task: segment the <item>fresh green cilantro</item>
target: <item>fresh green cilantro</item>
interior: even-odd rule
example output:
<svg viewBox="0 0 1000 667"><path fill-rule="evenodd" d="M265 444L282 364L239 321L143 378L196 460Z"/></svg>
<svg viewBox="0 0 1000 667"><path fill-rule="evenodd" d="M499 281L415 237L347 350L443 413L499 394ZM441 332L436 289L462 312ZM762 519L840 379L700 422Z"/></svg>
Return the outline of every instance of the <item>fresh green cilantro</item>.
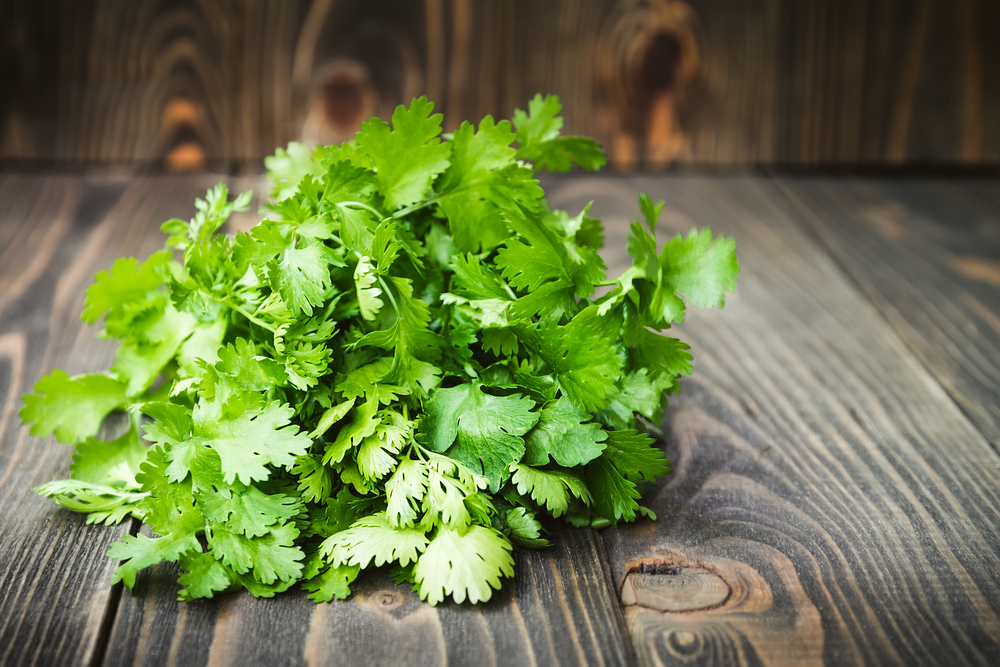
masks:
<svg viewBox="0 0 1000 667"><path fill-rule="evenodd" d="M500 589L501 577L513 577L513 561L510 542L493 528L476 525L463 532L446 527L438 528L437 534L417 561L413 574L421 598L435 605L450 594L458 604L467 600L473 603L489 600L493 589Z"/></svg>
<svg viewBox="0 0 1000 667"><path fill-rule="evenodd" d="M166 560L179 564L180 600L194 600L241 589L269 598L299 583L317 602L346 597L362 570L391 564L396 581L411 583L426 602L487 600L514 571L512 549L548 546L542 515L597 528L654 515L638 501L670 465L647 431L656 432L667 398L692 369L688 345L655 332L682 321L687 307L721 307L739 275L733 241L701 230L660 243L655 236L663 203L639 195L643 223L633 222L628 245L634 264L611 281L598 251L604 244L603 229L588 207L572 212L551 209L534 174L539 170L596 169L606 158L593 139L562 136L559 98L538 96L509 120L464 123L451 135L441 134L441 116L424 97L397 108L390 123L371 118L351 142L311 149L294 142L265 161L273 186L263 221L233 238L221 232L230 213L247 209L250 193L232 199L221 183L196 202L195 218L164 222L165 248L145 259L123 258L95 277L81 317L121 344L109 371L74 376L55 370L38 381L19 414L34 435L75 445L70 479L45 483L35 491L97 523L114 524L131 517L148 527L115 543L108 555L121 561L113 577L132 589L141 570ZM115 410L128 412L126 432L98 440L104 419Z"/></svg>

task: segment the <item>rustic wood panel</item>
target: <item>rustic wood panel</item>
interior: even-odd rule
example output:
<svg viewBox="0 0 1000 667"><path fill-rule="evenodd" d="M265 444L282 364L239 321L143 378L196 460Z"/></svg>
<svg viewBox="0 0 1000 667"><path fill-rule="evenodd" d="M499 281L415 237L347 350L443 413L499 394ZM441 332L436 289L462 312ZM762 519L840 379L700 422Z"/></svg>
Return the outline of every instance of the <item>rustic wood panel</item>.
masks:
<svg viewBox="0 0 1000 667"><path fill-rule="evenodd" d="M168 169L198 169L235 160L259 159L295 135L289 77L294 39L301 22L300 3L256 1L160 2L135 3L109 0L35 2L15 0L4 4L5 20L0 22L10 34L4 69L10 83L2 141L4 156L82 162L164 162Z"/></svg>
<svg viewBox="0 0 1000 667"><path fill-rule="evenodd" d="M0 84L7 93L0 103L0 158L69 161L153 162L171 169L226 168L231 161L255 163L292 139L329 142L351 137L361 120L372 114L388 117L395 105L423 93L436 100L449 128L487 114L506 118L538 91L560 94L566 106L566 131L597 137L618 167L659 169L674 161L715 164L778 163L812 164L995 163L1000 160L1000 42L993 37L1000 22L1000 4L992 0L569 0L444 0L364 2L360 0L165 0L137 3L124 0L9 0L0 6Z"/></svg>
<svg viewBox="0 0 1000 667"><path fill-rule="evenodd" d="M870 181L784 178L778 180L781 190L787 194L794 214L807 223L839 263L878 308L910 348L995 448L1000 449L1000 181L904 180Z"/></svg>
<svg viewBox="0 0 1000 667"><path fill-rule="evenodd" d="M639 214L632 194L639 188L666 200L660 233L682 232L697 224L735 236L743 270L737 292L723 312L693 313L676 332L692 344L695 371L666 414L667 453L676 469L648 500L660 519L602 533L618 586L631 570L670 576L703 569L724 579L731 592L723 604L699 610L662 612L634 604L625 613L642 664L955 664L994 665L1000 660L1000 458L882 318L801 227L771 199L773 193L751 179L592 179L565 182L552 196L553 204L575 209L588 200L609 225L608 248L622 248L627 218ZM622 268L622 254L609 251L608 266Z"/></svg>
<svg viewBox="0 0 1000 667"><path fill-rule="evenodd" d="M176 601L176 567L158 566L139 578L134 596L124 595L109 640L106 665L355 665L367 667L403 664L436 665L626 665L635 662L615 594L612 590L599 537L590 530L567 530L557 535L555 547L541 552L521 552L516 555L515 576L490 602L476 606L449 602L431 608L407 587L394 584L385 571L361 576L348 600L316 605L301 591L293 591L270 600L259 600L242 593L187 604Z"/></svg>

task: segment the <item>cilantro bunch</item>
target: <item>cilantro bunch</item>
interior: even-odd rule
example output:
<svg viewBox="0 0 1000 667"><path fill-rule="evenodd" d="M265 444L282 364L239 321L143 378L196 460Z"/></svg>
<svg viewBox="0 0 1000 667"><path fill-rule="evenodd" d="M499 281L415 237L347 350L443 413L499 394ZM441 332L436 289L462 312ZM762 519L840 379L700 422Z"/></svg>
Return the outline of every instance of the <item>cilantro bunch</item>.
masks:
<svg viewBox="0 0 1000 667"><path fill-rule="evenodd" d="M603 244L602 224L585 210L574 215L548 207L534 171L600 167L606 158L591 139L561 136L558 98L538 96L510 122L465 123L449 137L425 97L396 109L391 124L371 118L351 142L309 151L295 143L266 161L275 188L266 219L233 239L217 232L232 212L247 209L249 192L231 202L224 184L210 190L191 221L166 221L167 246L144 261L121 258L87 290L84 322L104 321L102 335L122 342L109 372L70 377L57 369L39 381L19 414L37 436L51 435L75 447L70 480L50 482L36 490L97 523L114 524L131 515L148 525L150 533L128 534L108 552L121 562L113 577L131 589L140 570L165 560L179 563L182 600L243 588L265 598L300 582L316 601L345 597L361 569L389 565L427 601L485 601L513 571L512 548L544 548L546 516L596 528L653 514L638 504L639 495L670 468L647 432L655 429L666 400L692 368L687 344L655 332L683 319L686 306L721 307L739 272L733 241L695 230L658 248L653 231L661 208L644 195L638 199L647 227L634 221L628 247L635 264L611 281L597 251ZM112 442L94 438L107 414L124 410L129 428Z"/></svg>

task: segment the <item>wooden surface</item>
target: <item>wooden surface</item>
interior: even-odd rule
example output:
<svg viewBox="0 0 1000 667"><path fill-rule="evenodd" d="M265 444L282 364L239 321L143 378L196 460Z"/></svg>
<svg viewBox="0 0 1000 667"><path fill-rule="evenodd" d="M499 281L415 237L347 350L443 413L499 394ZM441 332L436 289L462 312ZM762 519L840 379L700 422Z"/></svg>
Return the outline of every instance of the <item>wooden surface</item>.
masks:
<svg viewBox="0 0 1000 667"><path fill-rule="evenodd" d="M665 447L675 471L645 499L660 517L615 531L562 530L550 550L518 554L517 575L490 604L425 606L410 592L380 575L361 577L350 600L316 606L300 591L261 601L244 594L193 603L176 602L176 571L163 565L141 576L134 595L108 585L113 565L103 554L116 537L139 526L95 527L29 492L33 485L68 474L69 449L31 437L16 419L22 393L54 366L78 373L104 368L114 351L78 322L83 296L93 274L122 254L146 256L162 243L157 224L168 217L192 215L194 196L220 177L49 177L0 175L0 577L0 663L5 665L398 664L601 664L607 665L996 664L1000 661L1000 458L995 449L996 334L1000 281L993 281L1000 221L1000 183L980 180L831 180L760 177L572 177L547 183L552 204L574 211L591 199L607 228L606 258L612 274L621 267L628 220L638 213L634 195L639 189L666 200L659 238L700 225L735 236L742 267L739 289L724 311L691 314L675 333L692 344L696 368L664 416ZM237 190L253 181L228 179Z"/></svg>
<svg viewBox="0 0 1000 667"><path fill-rule="evenodd" d="M438 103L448 129L488 114L505 119L537 92L560 94L566 106L566 131L598 138L616 166L658 169L675 160L714 164L880 164L925 163L997 164L1000 160L1000 4L994 0L427 0L222 0L139 2L124 0L4 0L0 12L0 159L66 162L151 162L175 169L223 168L259 160L292 139L342 141L370 114L388 117L395 106L423 93Z"/></svg>
<svg viewBox="0 0 1000 667"><path fill-rule="evenodd" d="M779 184L793 208L819 237L838 263L892 325L913 352L996 449L1000 452L1000 225L996 181L934 179L873 181L781 178Z"/></svg>

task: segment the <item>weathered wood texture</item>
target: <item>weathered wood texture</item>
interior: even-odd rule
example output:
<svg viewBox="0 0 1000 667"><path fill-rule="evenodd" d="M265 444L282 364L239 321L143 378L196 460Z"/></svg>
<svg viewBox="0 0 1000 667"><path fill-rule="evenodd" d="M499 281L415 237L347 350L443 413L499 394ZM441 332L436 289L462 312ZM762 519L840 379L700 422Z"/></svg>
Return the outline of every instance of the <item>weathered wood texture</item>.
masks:
<svg viewBox="0 0 1000 667"><path fill-rule="evenodd" d="M101 220L122 193L119 186L86 188L79 179L37 179L10 177L0 180L0 318L0 509L0 619L0 664L39 665L85 663L95 654L111 592L107 584L112 568L102 554L123 529L97 531L84 526L83 517L70 515L31 493L29 489L55 477L67 476L69 451L51 438L40 441L21 427L17 414L21 396L41 374L55 365L77 371L106 361L110 352L79 325L77 314L84 293L78 275L87 271L103 248ZM30 224L36 217L47 220L43 226Z"/></svg>
<svg viewBox="0 0 1000 667"><path fill-rule="evenodd" d="M593 531L568 530L556 536L556 547L542 552L518 552L514 577L491 602L477 606L447 602L433 608L423 603L409 587L394 584L386 572L362 575L348 600L316 605L301 590L259 601L248 594L229 595L217 600L177 603L176 567L159 566L141 577L134 596L124 596L109 640L106 665L326 665L372 667L403 664L492 666L501 665L618 665L635 664L616 597L610 583L599 538Z"/></svg>
<svg viewBox="0 0 1000 667"><path fill-rule="evenodd" d="M362 119L372 114L388 117L395 105L423 93L437 101L449 128L488 113L505 119L538 91L559 94L566 106L566 131L597 137L618 166L659 168L675 160L703 163L979 163L1000 161L1000 57L1000 4L992 0L556 0L442 0L365 2L361 0L171 0L138 3L125 0L5 0L0 13L0 159L160 162L173 169L225 166L234 161L255 163L291 139L331 142L350 137Z"/></svg>
<svg viewBox="0 0 1000 667"><path fill-rule="evenodd" d="M625 614L643 664L806 664L995 665L1000 659L1000 458L866 298L856 290L815 241L774 202L770 191L749 179L636 179L570 181L552 195L553 204L574 209L595 198L593 212L610 224L608 248L622 248L627 218L639 214L632 194L639 189L666 200L659 233L684 232L696 224L735 236L743 270L737 292L723 312L694 313L674 332L692 344L695 371L664 417L668 453L676 469L648 500L660 520L602 533L616 583L636 568L676 572L701 567L723 578L732 592L721 606L686 612L661 612L635 604ZM618 250L608 253L609 266L621 269L624 257Z"/></svg>
<svg viewBox="0 0 1000 667"><path fill-rule="evenodd" d="M910 348L989 441L1000 451L1000 181L906 180L841 180L780 178L779 185L789 198L792 213L806 222L837 261L878 308Z"/></svg>
<svg viewBox="0 0 1000 667"><path fill-rule="evenodd" d="M56 366L74 374L105 369L114 355L113 344L93 340L94 331L79 324L84 294L95 273L125 254L144 258L163 245L159 225L164 219L194 215L194 199L219 178L207 176L170 176L94 182L79 178L0 177L0 392L4 405L0 430L0 569L5 584L0 595L0 663L5 664L100 664L149 664L212 665L339 664L396 664L407 655L416 664L488 665L493 664L629 664L635 661L599 537L591 531L571 530L557 535L554 549L516 556L516 576L490 604L425 606L412 592L382 576L362 576L350 601L318 606L299 591L267 601L240 594L189 604L176 602L176 570L163 566L141 576L134 597L108 586L115 563L104 554L127 527L87 527L79 517L29 492L45 480L68 477L69 447L30 436L17 417L21 397L40 376ZM234 190L261 187L260 179L229 179ZM248 227L254 217L247 212L234 225Z"/></svg>
<svg viewBox="0 0 1000 667"><path fill-rule="evenodd" d="M72 374L106 369L115 354L113 344L94 339L94 330L80 324L84 294L95 273L123 254L148 254L155 249L148 228L133 223L136 218L166 218L168 213L193 214L194 179L188 178L179 190L177 179L161 179L153 189L148 182L7 176L0 178L0 391L3 402L0 429L0 573L4 585L0 595L0 664L86 664L93 660L106 637L118 592L108 585L115 565L103 554L129 526L102 528L84 526L83 516L70 513L29 491L45 481L68 477L71 450L50 438L40 441L23 428L17 415L22 396L40 376L58 367Z"/></svg>

